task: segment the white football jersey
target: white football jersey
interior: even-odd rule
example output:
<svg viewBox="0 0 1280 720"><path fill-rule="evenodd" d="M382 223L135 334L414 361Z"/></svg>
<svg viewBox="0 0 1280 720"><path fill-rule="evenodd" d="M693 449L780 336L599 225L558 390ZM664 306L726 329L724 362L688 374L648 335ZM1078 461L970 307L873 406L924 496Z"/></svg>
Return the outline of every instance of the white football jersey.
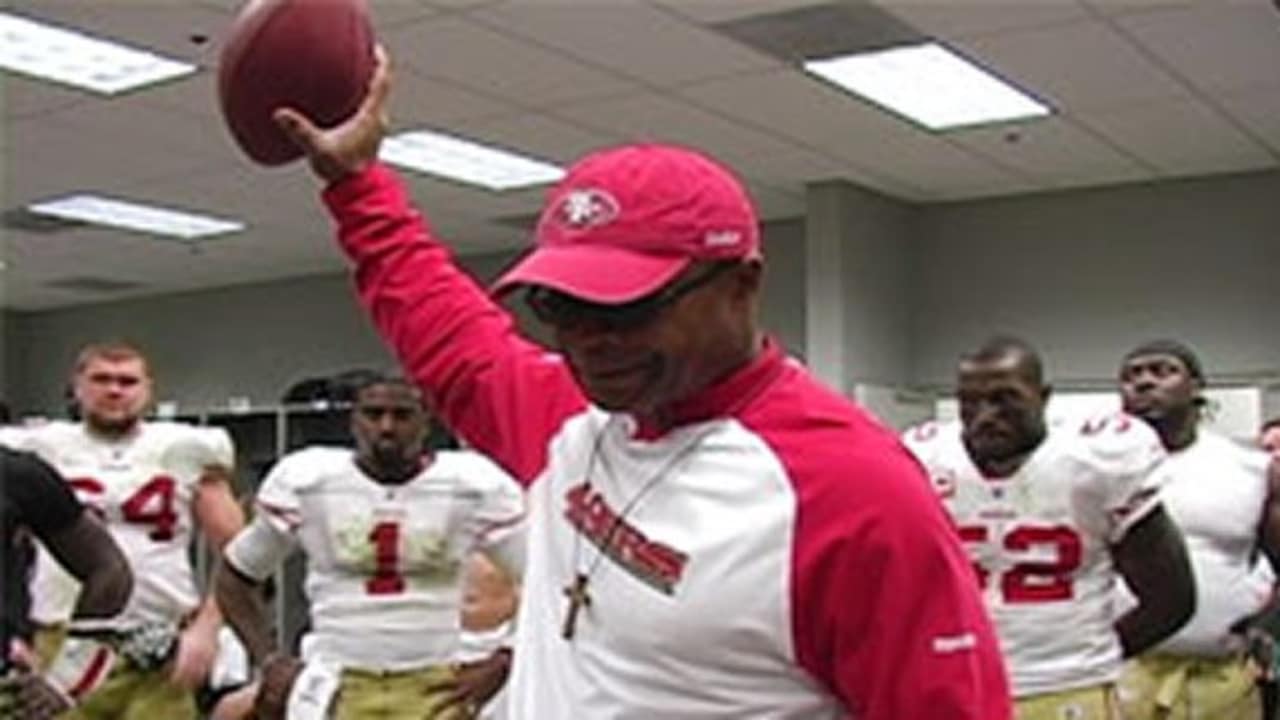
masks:
<svg viewBox="0 0 1280 720"><path fill-rule="evenodd" d="M1044 441L1015 473L1005 478L986 477L976 468L962 442L960 423L928 423L908 431L903 439L920 460L955 521L971 557L999 635L1016 698L1114 681L1120 672L1121 648L1113 627L1112 605L1118 578L1108 549L1137 521L1160 504L1152 471L1165 455L1158 438L1143 422L1125 415L1109 415L1094 420L1052 425Z"/></svg>
<svg viewBox="0 0 1280 720"><path fill-rule="evenodd" d="M1239 650L1239 639L1228 631L1232 623L1260 608L1270 595L1273 576L1269 565L1257 550L1255 543L1268 492L1266 473L1268 455L1242 447L1221 436L1201 430L1195 443L1171 454L1157 470L1164 505L1183 532L1197 584L1197 605L1191 620L1157 648L1162 652L1221 658Z"/></svg>
<svg viewBox="0 0 1280 720"><path fill-rule="evenodd" d="M255 579L266 579L296 546L307 555L306 593L311 605L311 629L303 644L303 657L341 666L378 670L406 669L452 662L460 650L460 615L464 561L473 550L522 543L523 496L513 480L483 456L469 452L438 452L424 471L403 485L382 485L367 476L357 467L352 449L315 447L288 454L270 471L257 494L257 513L252 523L226 549L227 559L240 571Z"/></svg>
<svg viewBox="0 0 1280 720"><path fill-rule="evenodd" d="M231 441L225 430L165 422L144 422L135 433L114 441L91 434L82 423L59 421L6 431L1 441L34 452L58 469L75 490L78 498L101 517L131 566L135 586L126 610L118 617L122 625L143 622L174 622L197 607L199 601L188 551L193 537L192 503L203 468L214 465L231 467L234 455ZM32 588L32 617L41 623L57 623L69 620L78 592L78 583L42 548L38 556Z"/></svg>

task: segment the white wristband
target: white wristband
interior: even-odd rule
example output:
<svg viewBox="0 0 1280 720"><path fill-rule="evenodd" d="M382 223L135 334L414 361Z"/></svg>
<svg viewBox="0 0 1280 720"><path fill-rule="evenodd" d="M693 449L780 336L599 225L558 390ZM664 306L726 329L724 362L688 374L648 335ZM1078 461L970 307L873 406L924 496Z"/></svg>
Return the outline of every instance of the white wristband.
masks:
<svg viewBox="0 0 1280 720"><path fill-rule="evenodd" d="M326 720L330 717L329 712L340 687L340 672L335 668L320 662L312 661L305 664L301 673L295 678L288 697L286 717L290 720Z"/></svg>
<svg viewBox="0 0 1280 720"><path fill-rule="evenodd" d="M116 661L116 653L110 646L92 639L70 636L65 639L55 659L45 674L46 680L73 705L104 683Z"/></svg>

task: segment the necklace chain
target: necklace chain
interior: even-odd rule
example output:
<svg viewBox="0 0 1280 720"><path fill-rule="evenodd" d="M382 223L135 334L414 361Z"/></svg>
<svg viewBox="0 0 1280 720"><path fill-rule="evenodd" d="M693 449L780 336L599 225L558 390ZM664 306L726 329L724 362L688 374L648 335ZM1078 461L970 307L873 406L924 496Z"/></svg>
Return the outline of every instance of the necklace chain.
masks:
<svg viewBox="0 0 1280 720"><path fill-rule="evenodd" d="M627 518L641 500L695 450L713 430L706 430L694 437L659 468L621 508L604 534L595 557L585 570L581 569L581 550L583 530L574 527L573 556L574 578L571 584L564 589L570 601L562 634L567 639L572 639L577 614L580 609L590 604L587 586L604 559L617 533ZM602 455L603 441L609 425L607 420L605 425L597 432L587 464L584 483L588 489L592 487L592 476L598 459L607 466L607 459ZM614 475L610 467L609 474Z"/></svg>

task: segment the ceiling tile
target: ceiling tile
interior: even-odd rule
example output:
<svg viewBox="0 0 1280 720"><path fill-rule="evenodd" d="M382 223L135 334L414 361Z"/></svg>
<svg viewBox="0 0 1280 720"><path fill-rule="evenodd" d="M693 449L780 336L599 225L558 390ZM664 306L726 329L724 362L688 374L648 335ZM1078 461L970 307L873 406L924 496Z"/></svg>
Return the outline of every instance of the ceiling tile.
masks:
<svg viewBox="0 0 1280 720"><path fill-rule="evenodd" d="M831 0L656 0L656 4L696 21L709 24L741 19L754 16L770 14L827 4Z"/></svg>
<svg viewBox="0 0 1280 720"><path fill-rule="evenodd" d="M1085 114L1075 119L1167 175L1194 175L1252 169L1274 165L1275 159L1266 149L1244 134L1211 108L1198 101L1172 101Z"/></svg>
<svg viewBox="0 0 1280 720"><path fill-rule="evenodd" d="M459 12L496 4L506 0L417 0L421 3L427 6L446 11ZM384 0L388 2L402 2L405 0Z"/></svg>
<svg viewBox="0 0 1280 720"><path fill-rule="evenodd" d="M759 177L777 185L802 188L806 183L837 179L864 181L848 164L830 155L802 148L795 148L773 153L756 153L748 157L739 159L734 168L740 174L747 177Z"/></svg>
<svg viewBox="0 0 1280 720"><path fill-rule="evenodd" d="M613 138L610 134L594 131L570 124L550 115L528 112L522 114L469 122L456 128L457 133L470 139L531 155L550 162L567 165L588 152L611 143Z"/></svg>
<svg viewBox="0 0 1280 720"><path fill-rule="evenodd" d="M1100 16L1116 16L1190 7L1205 0L1079 0Z"/></svg>
<svg viewBox="0 0 1280 720"><path fill-rule="evenodd" d="M583 65L558 53L507 36L451 15L435 20L429 20L382 34L395 60L427 77L446 80L482 95L503 97L512 102L531 107L554 105L573 99L630 92L634 85L615 76Z"/></svg>
<svg viewBox="0 0 1280 720"><path fill-rule="evenodd" d="M4 73L0 78L0 105L3 109L5 118L11 120L20 119L51 112L91 100L96 97L88 93L50 83L37 81L11 73Z"/></svg>
<svg viewBox="0 0 1280 720"><path fill-rule="evenodd" d="M764 152L777 152L789 148L785 140L692 105L679 99L646 92L622 98L577 103L556 110L555 114L572 123L591 128L620 142L637 142L646 141L679 143L699 148L730 164L741 158Z"/></svg>
<svg viewBox="0 0 1280 720"><path fill-rule="evenodd" d="M917 199L923 202L949 202L982 198L1015 195L1038 191L1052 186L1042 181L1036 181L1006 172L993 171L987 174L956 178L948 184L936 184Z"/></svg>
<svg viewBox="0 0 1280 720"><path fill-rule="evenodd" d="M331 240L308 243L272 243L273 237L247 234L212 239L195 246L133 233L91 227L48 236L16 236L11 243L14 264L25 288L10 288L11 298L28 308L32 302L62 305L83 302L102 302L133 296L154 294L340 270L344 263ZM71 293L46 287L48 282L75 275L89 275L107 280L141 283L141 289L106 295Z"/></svg>
<svg viewBox="0 0 1280 720"><path fill-rule="evenodd" d="M210 7L184 2L111 2L109 11L104 11L104 3L81 0L10 0L11 9L22 15L80 31L93 36L134 46L206 68L216 68L218 40L226 31L229 18L226 12ZM145 88L132 94L139 95L147 93Z"/></svg>
<svg viewBox="0 0 1280 720"><path fill-rule="evenodd" d="M215 162L208 153L181 150L178 141L170 145L171 136L162 142L151 143L146 127L105 129L95 127L75 118L60 114L8 124L6 131L10 144L5 160L7 202L15 204L76 190L93 190L106 193L138 182L200 170ZM158 116L153 122L163 123Z"/></svg>
<svg viewBox="0 0 1280 720"><path fill-rule="evenodd" d="M441 3L428 0L366 0L376 25L379 30L439 13ZM195 0L194 4L203 6L217 10L229 16L228 21L246 5L249 0ZM472 0L473 4L477 2L490 2L494 0ZM192 0L184 0L190 4Z"/></svg>
<svg viewBox="0 0 1280 720"><path fill-rule="evenodd" d="M212 142L204 128L197 124L186 122L188 115L173 108L159 107L140 102L124 102L96 99L56 113L44 119L58 122L83 134L86 140L98 139L102 142L128 143L135 145L145 141L158 153L184 152L194 157L222 159L229 143ZM208 104L214 104L211 97Z"/></svg>
<svg viewBox="0 0 1280 720"><path fill-rule="evenodd" d="M1063 118L1053 117L1016 125L993 126L953 132L949 134L951 140L1004 166L1012 168L1041 186L1075 186L1091 180L1101 184L1147 179L1152 176L1149 169Z"/></svg>
<svg viewBox="0 0 1280 720"><path fill-rule="evenodd" d="M671 14L654 7L631 2L624 5L604 3L557 3L505 4L474 13L469 17L481 20L494 29L558 48L568 54L645 82L665 86L682 84L702 79L779 66L779 61L749 49L715 32L681 21Z"/></svg>
<svg viewBox="0 0 1280 720"><path fill-rule="evenodd" d="M935 134L724 38L708 25L757 15L860 0L370 0L382 40L390 47L397 69L390 116L396 129L427 126L518 148L565 163L597 146L635 139L668 140L702 147L739 171L767 219L802 215L806 182L839 178L911 201L941 201L1275 165L1280 153L1280 97L1275 0L871 0L1063 106L1063 113L1043 122ZM0 4L196 61L205 71L183 80L110 99L5 75L0 146L8 207L78 187L246 218L249 231L192 248L128 233L85 229L50 235L5 231L11 269L0 276L0 307L49 307L339 270L343 265L313 180L302 163L270 170L253 165L231 144L216 103L216 54L239 0L0 0ZM529 232L516 221L536 214L546 188L498 194L414 175L406 181L444 239L463 254L523 246ZM44 283L86 266L110 279L145 281L149 287L116 295L83 295L49 288ZM1003 138L1015 126L1023 139L1012 145Z"/></svg>
<svg viewBox="0 0 1280 720"><path fill-rule="evenodd" d="M1280 89L1280 11L1273 4L1216 2L1198 4L1190 8L1121 16L1113 20L1150 52L1202 91L1227 91L1267 87Z"/></svg>
<svg viewBox="0 0 1280 720"><path fill-rule="evenodd" d="M245 221L252 230L265 226L290 226L317 216L323 217L325 211L319 199L319 184L310 174L304 162L298 162L274 168L224 168L194 172L160 181L137 183L133 187L154 197L163 197L173 203L191 207L219 208L218 212Z"/></svg>
<svg viewBox="0 0 1280 720"><path fill-rule="evenodd" d="M936 135L794 70L710 82L680 91L685 98L782 135L800 147L836 160L847 167L851 178L892 195L907 198L920 198L935 186L945 186L954 179L976 177L1001 178L1004 172L957 148ZM770 98L768 103L760 103L759 98Z"/></svg>
<svg viewBox="0 0 1280 720"><path fill-rule="evenodd" d="M389 104L389 111L392 123L398 127L427 124L445 126L466 125L477 120L523 114L527 111L494 95L478 93L456 82L425 76L413 68L401 66L395 73Z"/></svg>
<svg viewBox="0 0 1280 720"><path fill-rule="evenodd" d="M1267 143L1273 152L1280 154L1280 93L1267 91L1225 95L1217 98L1218 103L1239 122L1255 133Z"/></svg>
<svg viewBox="0 0 1280 720"><path fill-rule="evenodd" d="M990 0L949 0L945 2L916 0L871 0L876 4L926 34L942 39L954 39L995 34L1012 30L1040 27L1082 19L1086 14L1085 8L1073 0L1025 0L997 2Z"/></svg>
<svg viewBox="0 0 1280 720"><path fill-rule="evenodd" d="M1041 29L1006 33L961 42L958 48L976 62L1068 114L1082 110L1167 98L1187 97L1188 93L1179 83L1107 25L1098 21L1085 21Z"/></svg>

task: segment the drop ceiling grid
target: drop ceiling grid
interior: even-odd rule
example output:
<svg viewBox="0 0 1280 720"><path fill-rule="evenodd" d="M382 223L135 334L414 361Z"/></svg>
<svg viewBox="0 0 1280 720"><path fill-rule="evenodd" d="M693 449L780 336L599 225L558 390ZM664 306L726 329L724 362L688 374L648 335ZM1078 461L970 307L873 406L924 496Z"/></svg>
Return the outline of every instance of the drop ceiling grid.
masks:
<svg viewBox="0 0 1280 720"><path fill-rule="evenodd" d="M878 0L877 4L1057 102L1061 113L1049 121L933 134L715 33L708 25L753 14L822 4L811 0L617 0L575 3L571 0L372 0L381 35L398 63L391 119L396 130L427 124L564 162L597 145L650 136L699 146L728 161L743 175L767 218L803 213L804 182L841 178L910 200L954 200L1170 175L1188 175L1275 166L1280 147L1279 17L1267 0L1026 0L1022 2ZM208 0L139 7L88 0L19 0L17 6L199 61L203 69L195 78L111 100L4 76L4 191L9 204L82 184L243 215L252 227L243 237L208 243L201 257L134 235L101 231L59 239L6 231L19 254L4 278L6 305L24 307L97 300L42 290L38 284L77 264L120 273L122 280L144 271L158 286L190 288L341 268L314 185L301 167L271 173L252 166L230 145L214 97L216 43L240 0ZM466 253L520 245L525 233L499 220L535 212L541 190L495 195L436 180L410 176L410 187L454 247ZM194 29L212 33L208 44L190 43Z"/></svg>

